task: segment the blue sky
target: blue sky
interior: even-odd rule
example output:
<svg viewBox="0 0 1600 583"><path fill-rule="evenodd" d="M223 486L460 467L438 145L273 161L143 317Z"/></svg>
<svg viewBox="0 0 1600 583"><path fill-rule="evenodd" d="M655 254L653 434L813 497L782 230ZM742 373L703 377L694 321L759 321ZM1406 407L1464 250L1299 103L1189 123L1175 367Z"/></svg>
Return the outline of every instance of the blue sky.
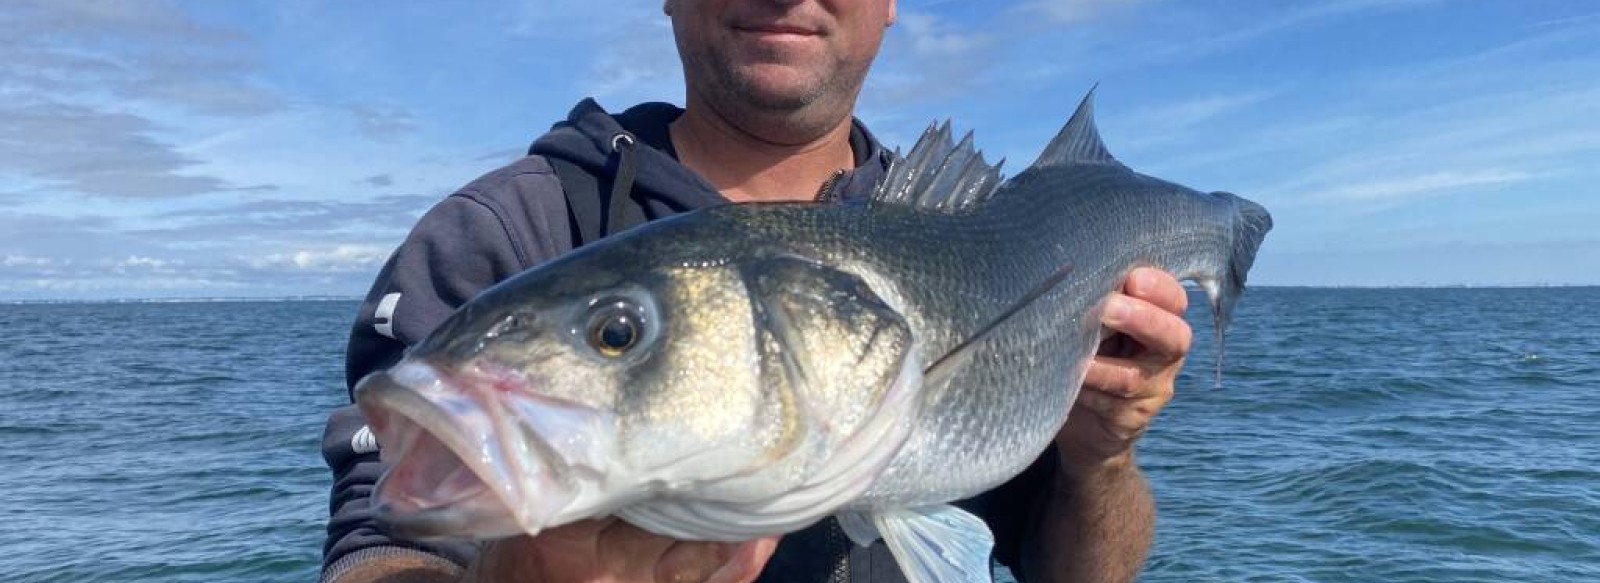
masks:
<svg viewBox="0 0 1600 583"><path fill-rule="evenodd" d="M677 61L660 1L533 0L363 3L300 0L168 1L12 0L0 17L0 206L0 299L360 294L420 212L459 185L509 160L584 95L616 110L642 100L682 101ZM1113 153L1137 170L1202 189L1235 191L1269 206L1277 220L1251 279L1265 285L1600 284L1600 42L1600 5L1566 0L1036 0L1011 2L904 1L858 110L887 144L907 144L934 118L972 130L990 155L1030 161L1088 88L1097 83L1100 126Z"/></svg>

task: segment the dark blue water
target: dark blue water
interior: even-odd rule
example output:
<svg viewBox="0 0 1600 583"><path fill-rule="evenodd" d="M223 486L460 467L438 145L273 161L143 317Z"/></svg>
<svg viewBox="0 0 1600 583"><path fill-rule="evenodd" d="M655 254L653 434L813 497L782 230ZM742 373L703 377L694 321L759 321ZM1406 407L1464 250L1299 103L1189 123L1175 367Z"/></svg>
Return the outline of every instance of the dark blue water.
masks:
<svg viewBox="0 0 1600 583"><path fill-rule="evenodd" d="M1175 400L1147 436L1140 452L1160 505L1157 543L1145 581L1600 581L1600 288L1504 290L1254 290L1245 298L1229 341L1226 387L1211 390L1209 324L1202 310L1192 311L1199 342ZM344 401L341 353L354 302L0 305L0 492L0 581L309 581L316 577L329 478L317 455L323 414Z"/></svg>

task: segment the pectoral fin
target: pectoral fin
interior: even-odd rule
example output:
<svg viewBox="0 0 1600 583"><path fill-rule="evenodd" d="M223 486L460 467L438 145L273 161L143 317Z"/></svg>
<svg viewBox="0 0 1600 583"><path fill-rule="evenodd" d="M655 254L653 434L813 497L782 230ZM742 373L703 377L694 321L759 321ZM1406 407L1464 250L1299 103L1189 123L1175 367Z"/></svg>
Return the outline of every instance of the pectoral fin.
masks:
<svg viewBox="0 0 1600 583"><path fill-rule="evenodd" d="M975 353L975 348L992 333L1035 302L1057 288L1073 271L1073 265L1068 264L1061 267L1002 312L993 316L984 327L965 339L930 365L924 372L926 386L939 386L970 362Z"/></svg>
<svg viewBox="0 0 1600 583"><path fill-rule="evenodd" d="M994 537L983 520L949 504L915 509L884 511L873 515L873 524L890 549L902 571L910 583L992 582L990 558L994 544ZM850 531L861 530L858 522L855 529L846 529L852 539L860 543L865 533Z"/></svg>

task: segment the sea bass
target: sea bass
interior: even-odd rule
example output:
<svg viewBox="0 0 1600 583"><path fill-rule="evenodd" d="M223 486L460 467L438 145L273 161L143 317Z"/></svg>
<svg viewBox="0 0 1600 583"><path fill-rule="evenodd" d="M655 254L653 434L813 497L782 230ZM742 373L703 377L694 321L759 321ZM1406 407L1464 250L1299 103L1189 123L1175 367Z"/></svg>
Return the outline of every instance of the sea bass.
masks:
<svg viewBox="0 0 1600 583"><path fill-rule="evenodd" d="M530 533L586 518L614 515L653 532L682 539L734 541L791 532L833 515L860 545L883 537L911 581L988 580L991 535L981 520L949 504L993 488L1024 470L1045 450L1064 422L1100 339L1102 303L1131 269L1148 264L1195 282L1208 294L1220 340L1271 220L1265 208L1230 193L1206 193L1134 172L1111 157L1094 127L1092 92L1033 165L1004 183L967 137L954 144L948 124L930 129L908 154L897 158L872 200L858 203L723 205L660 220L593 244L500 283L469 301L394 367L363 379L355 394L392 467L375 490L380 514L396 531L413 536L487 539Z"/></svg>

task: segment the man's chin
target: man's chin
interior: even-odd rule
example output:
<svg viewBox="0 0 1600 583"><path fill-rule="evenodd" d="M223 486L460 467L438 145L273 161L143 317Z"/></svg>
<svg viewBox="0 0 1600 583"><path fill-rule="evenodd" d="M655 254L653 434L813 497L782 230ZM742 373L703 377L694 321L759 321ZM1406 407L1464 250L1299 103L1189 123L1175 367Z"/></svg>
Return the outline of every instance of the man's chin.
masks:
<svg viewBox="0 0 1600 583"><path fill-rule="evenodd" d="M818 102L824 94L825 82L815 73L794 65L772 64L763 63L744 67L735 73L735 94L730 96L747 105L770 111L801 111Z"/></svg>

